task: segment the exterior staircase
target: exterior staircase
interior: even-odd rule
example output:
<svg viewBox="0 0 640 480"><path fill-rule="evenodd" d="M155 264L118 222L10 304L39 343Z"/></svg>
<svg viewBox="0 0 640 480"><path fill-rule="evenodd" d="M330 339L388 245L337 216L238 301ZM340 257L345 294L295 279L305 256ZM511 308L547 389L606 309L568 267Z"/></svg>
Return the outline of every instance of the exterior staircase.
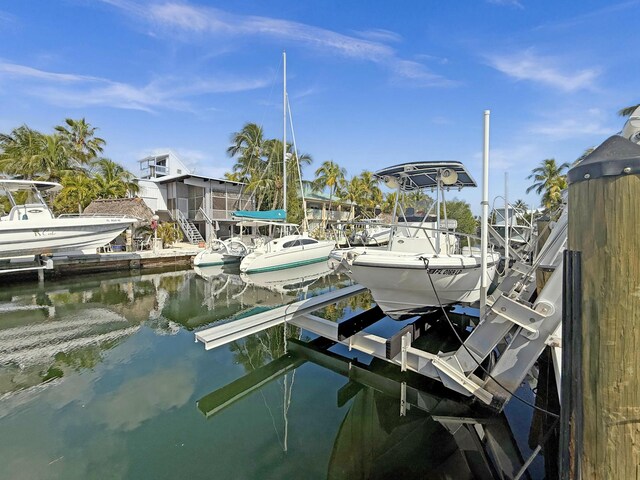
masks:
<svg viewBox="0 0 640 480"><path fill-rule="evenodd" d="M176 220L184 234L188 242L192 244L197 244L204 241L204 239L195 225L179 210L175 210L174 213L175 220Z"/></svg>

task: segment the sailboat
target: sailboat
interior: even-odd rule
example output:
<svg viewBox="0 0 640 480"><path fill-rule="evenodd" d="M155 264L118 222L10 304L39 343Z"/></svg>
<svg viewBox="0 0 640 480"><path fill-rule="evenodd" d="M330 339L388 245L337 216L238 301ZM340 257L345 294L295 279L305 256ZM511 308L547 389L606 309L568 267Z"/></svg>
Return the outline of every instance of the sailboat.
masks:
<svg viewBox="0 0 640 480"><path fill-rule="evenodd" d="M472 246L471 236L466 235L466 246L459 239L460 235L450 230L455 223L446 218L446 204L444 200L444 190L475 187L476 183L461 162L415 162L392 166L376 172L375 176L391 187L396 187L398 193L394 210L394 218L399 205L399 196L403 192L434 188L437 192L435 229L424 227L430 211L424 217L422 222L406 222L393 225L388 249L365 248L337 249L331 253L331 263L344 269L352 279L368 288L379 307L392 318L400 318L425 312L434 307L459 303L473 303L479 300L482 270L480 250ZM491 282L501 255L488 251L488 265L485 274ZM444 205L445 218L441 218L441 205Z"/></svg>
<svg viewBox="0 0 640 480"><path fill-rule="evenodd" d="M335 242L327 240L319 240L309 237L306 227L306 220L303 225L302 233L286 234L278 238L274 238L257 247L242 259L239 270L244 273L253 273L278 270L326 261L335 246ZM288 107L286 80L286 53L283 53L283 76L284 80L283 99L283 207L286 216L287 199L286 162L288 157L286 136L287 128L287 105ZM306 217L306 208L304 212Z"/></svg>

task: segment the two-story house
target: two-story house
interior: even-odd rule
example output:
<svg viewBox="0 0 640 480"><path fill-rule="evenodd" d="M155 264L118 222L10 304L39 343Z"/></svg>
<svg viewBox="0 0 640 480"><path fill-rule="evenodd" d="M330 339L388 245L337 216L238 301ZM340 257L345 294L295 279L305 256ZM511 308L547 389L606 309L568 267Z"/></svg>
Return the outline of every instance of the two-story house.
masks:
<svg viewBox="0 0 640 480"><path fill-rule="evenodd" d="M185 239L191 243L196 243L214 238L228 238L231 234L233 226L238 222L232 219L232 211L242 209L253 209L254 205L249 195L243 194L244 184L237 182L195 174L184 164L174 152L167 151L160 154L149 156L138 161L140 165L140 176L137 180L140 190L138 194L162 221L174 221L179 224L185 235Z"/></svg>
<svg viewBox="0 0 640 480"><path fill-rule="evenodd" d="M342 201L336 197L331 198L326 193L314 191L310 182L306 181L303 183L304 189L304 197L306 205L306 210L310 231L317 229L324 229L328 225L342 222L353 221L355 217L355 211L357 206L355 203Z"/></svg>

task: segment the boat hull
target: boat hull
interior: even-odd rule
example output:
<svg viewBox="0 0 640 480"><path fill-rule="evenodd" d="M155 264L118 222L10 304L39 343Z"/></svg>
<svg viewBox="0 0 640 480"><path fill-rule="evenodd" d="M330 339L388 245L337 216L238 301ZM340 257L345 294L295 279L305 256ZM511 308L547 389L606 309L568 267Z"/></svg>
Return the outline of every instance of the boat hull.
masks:
<svg viewBox="0 0 640 480"><path fill-rule="evenodd" d="M72 252L95 253L96 249L109 243L137 219L131 218L111 218L75 217L52 219L46 222L22 221L3 221L0 225L0 258L7 258L19 256L48 254L60 252Z"/></svg>
<svg viewBox="0 0 640 480"><path fill-rule="evenodd" d="M194 258L194 266L198 267L215 266L238 263L241 261L241 257L219 252L212 252L208 250L203 250L197 254Z"/></svg>
<svg viewBox="0 0 640 480"><path fill-rule="evenodd" d="M292 268L315 263L326 261L335 246L335 242L322 242L312 245L306 245L303 247L294 247L290 249L267 252L257 250L244 257L240 265L240 271L244 273L257 273Z"/></svg>
<svg viewBox="0 0 640 480"><path fill-rule="evenodd" d="M435 307L460 303L474 303L480 299L481 267L479 258L459 255L435 257L423 257L419 255L390 255L388 251L377 254L368 254L358 255L354 260L343 259L342 263L350 277L370 290L375 301L385 313L393 318L400 318L405 316L424 312ZM490 253L487 272L487 286L494 277L499 255Z"/></svg>

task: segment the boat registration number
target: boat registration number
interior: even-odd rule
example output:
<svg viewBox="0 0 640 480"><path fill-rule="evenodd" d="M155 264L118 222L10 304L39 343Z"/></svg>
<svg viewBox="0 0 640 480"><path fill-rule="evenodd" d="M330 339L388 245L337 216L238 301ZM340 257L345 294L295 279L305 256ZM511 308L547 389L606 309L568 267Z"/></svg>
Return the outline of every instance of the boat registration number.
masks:
<svg viewBox="0 0 640 480"><path fill-rule="evenodd" d="M450 275L456 275L461 273L462 269L439 268L438 268L434 269L429 269L429 273L433 274Z"/></svg>

